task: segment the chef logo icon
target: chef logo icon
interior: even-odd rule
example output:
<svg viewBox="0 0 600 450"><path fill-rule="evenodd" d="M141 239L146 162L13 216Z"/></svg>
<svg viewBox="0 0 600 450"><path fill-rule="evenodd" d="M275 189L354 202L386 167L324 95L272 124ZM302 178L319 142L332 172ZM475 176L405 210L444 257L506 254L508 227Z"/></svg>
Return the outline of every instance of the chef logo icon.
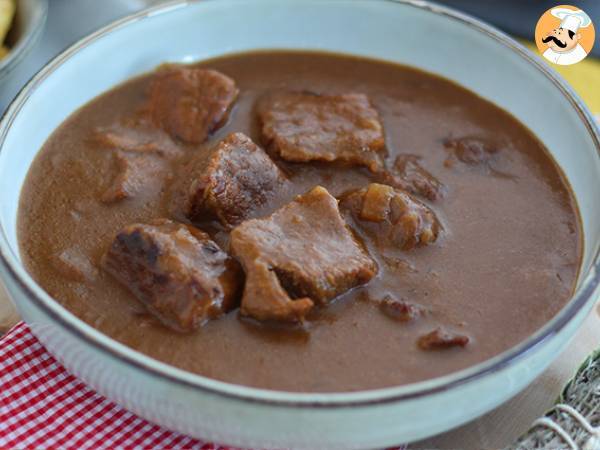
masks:
<svg viewBox="0 0 600 450"><path fill-rule="evenodd" d="M591 18L582 10L576 7L568 5L560 5L546 11L538 21L535 32L535 38L538 49L547 60L557 65L571 65L583 60L591 50L594 44L595 30Z"/></svg>

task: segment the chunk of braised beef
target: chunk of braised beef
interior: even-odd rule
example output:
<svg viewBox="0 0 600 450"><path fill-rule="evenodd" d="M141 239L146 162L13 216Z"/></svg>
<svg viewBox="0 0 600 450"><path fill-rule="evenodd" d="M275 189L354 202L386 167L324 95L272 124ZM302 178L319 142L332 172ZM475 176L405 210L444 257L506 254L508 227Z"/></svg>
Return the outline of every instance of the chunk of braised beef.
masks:
<svg viewBox="0 0 600 450"><path fill-rule="evenodd" d="M203 143L210 134L222 126L227 120L229 112L239 93L234 80L217 71L184 65L168 64L158 69L151 80L149 92L148 110L155 124L161 127L173 137L185 142L195 144Z"/></svg>
<svg viewBox="0 0 600 450"><path fill-rule="evenodd" d="M429 172L423 168L419 162L420 156L409 154L401 154L396 159L393 170L382 172L380 179L383 183L423 197L431 201L436 201L441 199L446 193L446 186Z"/></svg>
<svg viewBox="0 0 600 450"><path fill-rule="evenodd" d="M437 240L442 229L441 225L434 212L427 206L416 199L406 192L387 185L372 183L365 188L350 192L343 195L340 201L341 208L349 211L357 225L368 234L381 246L392 245L404 250L408 250L433 243Z"/></svg>
<svg viewBox="0 0 600 450"><path fill-rule="evenodd" d="M241 133L232 133L207 152L198 154L188 165L179 187L177 195L185 216L196 223L211 219L218 219L224 226L233 226L250 217L270 200L275 194L283 189L287 183L286 177L268 155L249 138Z"/></svg>
<svg viewBox="0 0 600 450"><path fill-rule="evenodd" d="M399 299L388 295L379 301L379 306L382 312L387 316L395 320L402 322L411 322L426 314L426 310L423 306L409 302L404 299Z"/></svg>
<svg viewBox="0 0 600 450"><path fill-rule="evenodd" d="M159 193L163 186L166 177L170 176L170 162L182 155L183 151L164 131L158 129L137 113L119 120L111 126L98 128L94 131L91 141L103 150L111 152L113 161L114 173L108 185L100 198L104 203L112 203L139 196L149 198L153 195Z"/></svg>
<svg viewBox="0 0 600 450"><path fill-rule="evenodd" d="M159 193L164 183L165 176L169 174L169 167L167 161L161 158L151 154L138 154L121 151L114 151L113 157L114 161L115 173L107 188L105 189L100 198L103 203L112 203L142 195L148 198Z"/></svg>
<svg viewBox="0 0 600 450"><path fill-rule="evenodd" d="M469 343L470 339L468 336L448 331L442 328L436 328L436 329L422 336L418 340L418 346L423 350L440 350L455 347L464 347Z"/></svg>
<svg viewBox="0 0 600 450"><path fill-rule="evenodd" d="M134 224L126 227L118 233L102 259L102 268L133 293L148 309L152 313L166 325L178 331L191 331L207 321L218 317L237 306L242 275L238 264L223 251L211 240L207 234L193 227L164 219L160 219L148 224Z"/></svg>
<svg viewBox="0 0 600 450"><path fill-rule="evenodd" d="M175 141L173 141L167 133L151 124L146 120L131 117L108 127L97 128L94 133L93 140L97 145L110 150L119 150L126 153L147 154L168 158L173 158L181 155L182 151Z"/></svg>
<svg viewBox="0 0 600 450"><path fill-rule="evenodd" d="M476 165L488 162L499 150L497 146L483 139L474 137L464 137L460 138L452 138L444 140L444 148L448 151L449 155L444 164L449 167L453 165L457 160L468 165Z"/></svg>
<svg viewBox="0 0 600 450"><path fill-rule="evenodd" d="M258 112L263 140L270 151L285 160L293 162L304 162L315 161L336 162L353 166L364 166L375 172L382 167L382 154L385 145L383 129L379 115L367 96L363 94L321 95L305 92L279 92L268 95L259 101Z"/></svg>
<svg viewBox="0 0 600 450"><path fill-rule="evenodd" d="M288 322L302 322L314 304L323 304L354 287L368 282L377 272L376 264L353 236L340 214L336 199L325 189L318 186L264 218L247 220L232 231L230 243L233 255L239 259L246 273L246 283L241 306L241 313L259 320L272 320Z"/></svg>
<svg viewBox="0 0 600 450"><path fill-rule="evenodd" d="M82 283L94 281L97 275L97 269L92 263L87 255L77 247L71 247L63 250L51 258L51 264L58 273L68 280Z"/></svg>

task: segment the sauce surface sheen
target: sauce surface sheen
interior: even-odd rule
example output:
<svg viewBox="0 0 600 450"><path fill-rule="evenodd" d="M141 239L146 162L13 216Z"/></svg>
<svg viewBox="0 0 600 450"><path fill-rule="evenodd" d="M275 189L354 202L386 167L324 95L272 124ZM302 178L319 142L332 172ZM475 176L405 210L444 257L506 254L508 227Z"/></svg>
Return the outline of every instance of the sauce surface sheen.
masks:
<svg viewBox="0 0 600 450"><path fill-rule="evenodd" d="M47 292L83 320L122 343L169 364L219 380L270 389L309 392L351 391L400 385L439 376L476 364L516 345L552 318L570 298L580 261L581 233L575 202L564 179L542 144L517 120L499 108L447 80L405 67L367 59L306 52L262 52L227 56L199 63L203 67L219 70L235 80L241 92L227 123L208 139L208 146L232 132L242 132L261 143L254 104L265 93L277 89L336 94L358 92L367 94L381 116L385 132L388 165L402 152L421 156L420 164L449 188L443 199L430 204L444 226L443 238L431 245L409 251L394 249L377 250L368 236L360 235L379 267L378 276L366 286L351 290L311 318L306 330L272 327L239 318L237 309L189 334L176 333L159 324L130 293L99 268L99 259L119 230L132 222L147 222L157 217L170 217L169 178L158 191L109 205L98 201L113 169L108 153L95 147L89 138L98 127L109 127L118 119L134 112L143 102L151 74L130 80L93 100L72 115L50 137L33 163L20 198L19 233L22 257L29 271ZM372 179L366 169L332 167L325 164L288 164L277 161L293 180L293 188L274 203L279 207L319 183L335 196L365 186ZM446 166L445 139L474 135L498 144L502 150L492 167ZM430 313L411 323L400 323L384 315L373 299L381 299L390 293L427 307ZM425 352L416 345L417 338L440 325L468 335L472 339L467 347ZM89 280L72 281L56 265L56 256L66 251L84 255L91 263ZM215 241L226 246L227 233L216 231ZM181 146L191 155L197 148Z"/></svg>

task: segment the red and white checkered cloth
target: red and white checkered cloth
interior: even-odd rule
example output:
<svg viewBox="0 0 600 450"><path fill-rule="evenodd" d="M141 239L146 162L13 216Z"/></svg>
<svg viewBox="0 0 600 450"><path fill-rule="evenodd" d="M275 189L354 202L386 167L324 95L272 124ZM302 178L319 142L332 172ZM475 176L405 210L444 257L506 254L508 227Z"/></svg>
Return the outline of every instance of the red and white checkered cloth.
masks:
<svg viewBox="0 0 600 450"><path fill-rule="evenodd" d="M68 372L52 357L35 337L25 323L21 322L9 331L0 341L0 449L43 449L47 450L122 449L172 449L235 450L228 448L206 443L166 430L131 413L97 394Z"/></svg>
<svg viewBox="0 0 600 450"><path fill-rule="evenodd" d="M121 450L170 449L235 450L232 448L206 443L159 427L125 410L96 393L68 372L52 357L35 337L25 323L21 322L11 329L0 341L0 449L39 449L52 450L117 449Z"/></svg>
<svg viewBox="0 0 600 450"><path fill-rule="evenodd" d="M97 394L63 368L45 349L30 331L26 324L20 322L0 340L0 449L78 449L208 449L215 450L224 448L203 442L163 429L136 416Z"/></svg>

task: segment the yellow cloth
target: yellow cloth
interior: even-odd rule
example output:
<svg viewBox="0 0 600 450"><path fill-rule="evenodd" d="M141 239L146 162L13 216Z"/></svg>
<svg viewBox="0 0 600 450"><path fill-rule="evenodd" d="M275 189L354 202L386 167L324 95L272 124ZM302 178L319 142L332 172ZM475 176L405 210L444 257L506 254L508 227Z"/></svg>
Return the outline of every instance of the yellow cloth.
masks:
<svg viewBox="0 0 600 450"><path fill-rule="evenodd" d="M600 115L600 60L592 57L587 57L586 59L576 64L569 66L561 66L548 63L554 69L567 81L582 98L586 103L590 110L596 115ZM525 44L529 49L542 58L534 44L527 42Z"/></svg>

